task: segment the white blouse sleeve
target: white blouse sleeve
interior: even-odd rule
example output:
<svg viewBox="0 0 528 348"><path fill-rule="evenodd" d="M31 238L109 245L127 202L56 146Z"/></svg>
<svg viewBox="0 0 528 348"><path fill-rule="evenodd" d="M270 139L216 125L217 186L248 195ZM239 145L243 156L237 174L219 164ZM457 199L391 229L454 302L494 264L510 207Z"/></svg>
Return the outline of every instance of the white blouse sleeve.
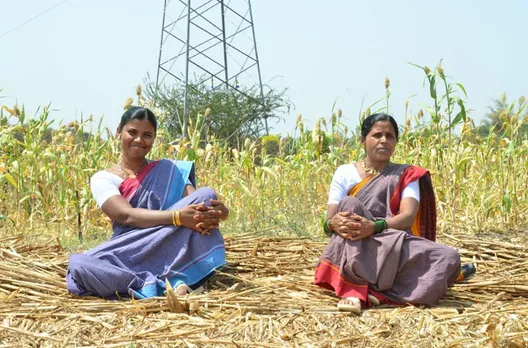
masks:
<svg viewBox="0 0 528 348"><path fill-rule="evenodd" d="M119 186L124 180L118 176L107 171L102 170L98 172L91 177L90 184L91 189L94 199L99 207L101 208L107 199L115 195L120 195Z"/></svg>
<svg viewBox="0 0 528 348"><path fill-rule="evenodd" d="M419 183L419 179L409 183L402 192L401 199L408 197L413 198L420 202L420 194Z"/></svg>
<svg viewBox="0 0 528 348"><path fill-rule="evenodd" d="M344 188L345 183L343 181L341 172L342 166L338 167L333 176L330 187L329 193L328 204L338 204L346 196L345 187Z"/></svg>
<svg viewBox="0 0 528 348"><path fill-rule="evenodd" d="M348 164L339 166L334 174L330 187L329 194L328 204L337 204L348 195L348 193L353 186L358 183L361 179L354 164Z"/></svg>

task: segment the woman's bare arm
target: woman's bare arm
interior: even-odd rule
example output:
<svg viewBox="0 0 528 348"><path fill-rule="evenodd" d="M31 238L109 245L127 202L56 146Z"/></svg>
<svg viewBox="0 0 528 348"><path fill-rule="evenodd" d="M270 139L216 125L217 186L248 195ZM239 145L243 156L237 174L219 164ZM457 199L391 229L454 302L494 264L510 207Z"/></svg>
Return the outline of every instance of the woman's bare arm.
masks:
<svg viewBox="0 0 528 348"><path fill-rule="evenodd" d="M154 210L132 207L128 201L121 195L114 195L103 204L101 208L106 215L112 220L124 225L140 228L144 228L161 225L173 225L173 212L165 210ZM211 207L200 204L194 204L181 209L181 222L183 226L200 231L215 228L218 226L220 212L218 212ZM183 196L185 197L195 191L195 188L190 185L186 185ZM197 212L201 212L200 217L196 219Z"/></svg>
<svg viewBox="0 0 528 348"><path fill-rule="evenodd" d="M338 204L329 204L327 210L327 219L331 218L335 215L337 214L338 210Z"/></svg>
<svg viewBox="0 0 528 348"><path fill-rule="evenodd" d="M141 228L150 227L160 225L168 225L173 223L172 218L172 212L163 210L152 210L132 207L128 201L122 195L114 195L105 201L101 208L106 215L112 220L124 225Z"/></svg>
<svg viewBox="0 0 528 348"><path fill-rule="evenodd" d="M400 230L408 230L413 224L418 212L419 208L419 202L415 198L408 197L401 199L400 206L400 210L398 214L390 218L387 218L386 221L388 228L392 228Z"/></svg>

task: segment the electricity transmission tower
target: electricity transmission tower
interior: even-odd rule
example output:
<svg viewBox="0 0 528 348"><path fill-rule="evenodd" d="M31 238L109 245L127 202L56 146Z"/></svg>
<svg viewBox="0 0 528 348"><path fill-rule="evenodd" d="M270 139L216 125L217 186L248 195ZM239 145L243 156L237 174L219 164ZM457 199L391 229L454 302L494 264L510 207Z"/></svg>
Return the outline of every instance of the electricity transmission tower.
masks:
<svg viewBox="0 0 528 348"><path fill-rule="evenodd" d="M156 84L156 88L165 83L183 84L185 88L183 126L183 136L187 137L189 107L188 103L189 89L193 87L189 83L193 78L200 80L195 84L210 83L211 89L220 93L239 93L252 100L261 108L261 112L265 113L265 101L256 42L253 18L250 0L165 0ZM255 98L245 93L240 86L255 86L260 87L260 98ZM267 134L269 133L266 114L264 119Z"/></svg>

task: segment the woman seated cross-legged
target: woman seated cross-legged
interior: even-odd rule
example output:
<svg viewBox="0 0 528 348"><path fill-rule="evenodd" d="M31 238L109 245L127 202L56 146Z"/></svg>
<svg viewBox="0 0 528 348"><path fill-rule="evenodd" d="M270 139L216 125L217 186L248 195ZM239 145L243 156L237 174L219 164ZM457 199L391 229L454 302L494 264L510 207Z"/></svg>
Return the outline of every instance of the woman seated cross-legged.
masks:
<svg viewBox="0 0 528 348"><path fill-rule="evenodd" d="M362 124L360 140L366 152L366 158L359 162L340 166L334 174L330 189L326 221L324 225L325 232L331 239L320 258L315 274L315 284L334 291L341 299L337 306L342 310L359 313L361 308L381 303L396 304L406 303L432 305L436 304L460 273L460 257L456 249L435 243L436 233L436 210L434 193L429 172L417 166L392 163L390 160L398 141L398 126L391 116L384 114L375 114L366 118Z"/></svg>
<svg viewBox="0 0 528 348"><path fill-rule="evenodd" d="M110 240L83 254L70 255L66 281L69 292L81 296L91 295L111 299L123 297L145 298L164 295L167 280L180 296L197 289L217 269L225 264L225 251L223 238L219 230L219 222L229 216L229 210L217 197L213 190L207 187L196 189L194 166L192 162L168 160L150 160L146 158L153 145L157 128L156 116L147 108L133 107L124 112L117 132L121 142L122 160L110 168L97 172L91 179L91 189L96 202L105 214L112 220L113 234Z"/></svg>

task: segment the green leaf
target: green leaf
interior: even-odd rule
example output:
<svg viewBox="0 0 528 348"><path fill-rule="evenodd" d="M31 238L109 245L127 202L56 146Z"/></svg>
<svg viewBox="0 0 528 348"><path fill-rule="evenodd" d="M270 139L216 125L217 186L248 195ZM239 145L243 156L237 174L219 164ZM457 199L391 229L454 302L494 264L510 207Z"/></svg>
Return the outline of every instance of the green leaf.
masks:
<svg viewBox="0 0 528 348"><path fill-rule="evenodd" d="M460 159L457 164L457 170L460 172L469 161L473 159L473 157L465 157L461 159Z"/></svg>
<svg viewBox="0 0 528 348"><path fill-rule="evenodd" d="M430 92L431 98L436 99L437 97L435 81L435 76L431 76L431 77L427 79L429 79L430 87Z"/></svg>
<svg viewBox="0 0 528 348"><path fill-rule="evenodd" d="M457 103L459 106L461 110L460 111L456 116L454 120L451 122L450 127L456 126L457 124L461 122L461 120L466 121L466 113L465 106L463 100L459 99L457 99Z"/></svg>
<svg viewBox="0 0 528 348"><path fill-rule="evenodd" d="M409 64L416 67L422 69L425 73L425 68L417 64L410 62L407 63Z"/></svg>
<svg viewBox="0 0 528 348"><path fill-rule="evenodd" d="M18 191L18 186L16 182L12 176L11 174L5 174L4 176L7 180L8 181L10 182L12 186L16 188Z"/></svg>
<svg viewBox="0 0 528 348"><path fill-rule="evenodd" d="M334 101L333 106L332 104L331 112L333 113L335 109L336 104L338 100L338 99L337 97Z"/></svg>
<svg viewBox="0 0 528 348"><path fill-rule="evenodd" d="M245 157L242 162L245 167L249 169L250 169L252 165L251 161L249 157Z"/></svg>
<svg viewBox="0 0 528 348"><path fill-rule="evenodd" d="M464 86L460 83L456 83L456 84L463 92L466 98L467 98L467 93Z"/></svg>
<svg viewBox="0 0 528 348"><path fill-rule="evenodd" d="M262 142L262 145L266 145L267 143L272 142L280 143L280 139L275 135L271 134L273 135L264 136L261 138Z"/></svg>
<svg viewBox="0 0 528 348"><path fill-rule="evenodd" d="M276 172L271 169L268 167L261 167L260 169L265 172L269 174L271 176L276 180L277 180L277 176Z"/></svg>
<svg viewBox="0 0 528 348"><path fill-rule="evenodd" d="M505 194L502 200L503 206L509 214L511 212L512 202L512 201L509 195L507 194Z"/></svg>
<svg viewBox="0 0 528 348"><path fill-rule="evenodd" d="M426 105L423 105L424 109L430 114L431 118L434 123L438 123L439 121L439 119L436 112L430 107Z"/></svg>
<svg viewBox="0 0 528 348"><path fill-rule="evenodd" d="M187 150L186 153L187 160L194 161L196 158L196 154L194 149L192 148L191 148Z"/></svg>

